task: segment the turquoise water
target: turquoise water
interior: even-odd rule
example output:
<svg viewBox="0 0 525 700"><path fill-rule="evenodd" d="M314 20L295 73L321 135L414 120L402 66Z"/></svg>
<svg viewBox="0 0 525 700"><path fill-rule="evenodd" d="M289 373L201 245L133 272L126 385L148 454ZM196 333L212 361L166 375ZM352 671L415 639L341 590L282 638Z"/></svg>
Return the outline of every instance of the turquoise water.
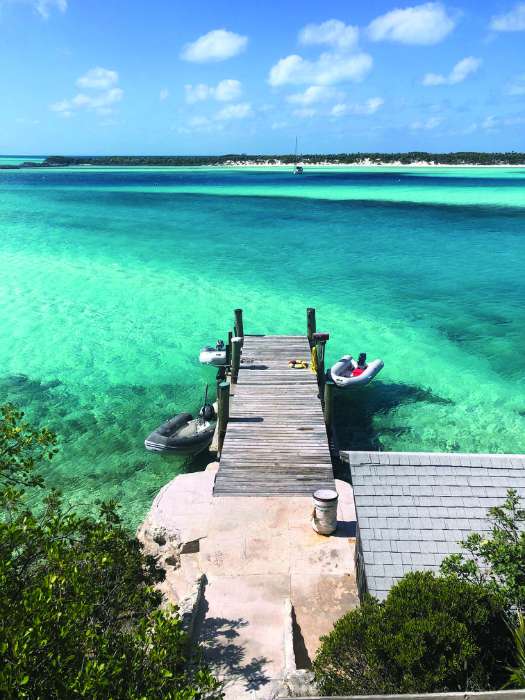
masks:
<svg viewBox="0 0 525 700"><path fill-rule="evenodd" d="M525 276L525 169L308 169L301 179L286 170L260 170L79 168L70 170L0 171L0 402L9 399L21 405L32 419L53 428L60 435L61 453L48 468L48 479L75 502L88 504L101 497L119 498L130 526L136 526L158 489L177 472L203 466L144 452L143 439L150 430L175 411L197 409L210 371L199 367L196 358L201 345L227 335L235 306L244 308L246 332L304 333L306 306L316 306L319 329L329 331L328 362L347 352L383 357L386 366L379 379L362 392L337 396L337 420L343 446L359 449L525 452Z"/></svg>
<svg viewBox="0 0 525 700"><path fill-rule="evenodd" d="M34 156L14 155L9 156L0 156L0 166L5 165L18 165L24 162L39 163L43 162L45 158L44 156Z"/></svg>

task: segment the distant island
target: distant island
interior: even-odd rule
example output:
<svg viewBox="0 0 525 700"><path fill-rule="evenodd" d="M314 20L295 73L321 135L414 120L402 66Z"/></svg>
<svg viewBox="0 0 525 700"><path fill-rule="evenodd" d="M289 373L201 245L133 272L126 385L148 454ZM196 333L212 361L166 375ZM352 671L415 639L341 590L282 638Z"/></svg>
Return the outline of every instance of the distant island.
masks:
<svg viewBox="0 0 525 700"><path fill-rule="evenodd" d="M525 166L525 153L517 152L465 152L435 153L414 151L395 153L368 153L364 152L331 154L301 154L300 161L306 165L346 165L369 166L383 165L404 166ZM293 154L271 155L252 155L244 154L168 156L49 156L41 164L29 161L14 165L1 165L0 169L42 168L77 166L119 166L132 167L163 166L284 166L293 165L296 159Z"/></svg>

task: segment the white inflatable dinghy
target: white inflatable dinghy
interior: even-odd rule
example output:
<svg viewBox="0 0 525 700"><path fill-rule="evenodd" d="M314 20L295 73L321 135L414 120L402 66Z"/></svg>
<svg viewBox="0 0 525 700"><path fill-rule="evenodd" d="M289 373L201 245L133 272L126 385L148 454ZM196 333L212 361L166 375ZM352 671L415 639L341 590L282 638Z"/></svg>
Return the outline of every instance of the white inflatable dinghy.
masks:
<svg viewBox="0 0 525 700"><path fill-rule="evenodd" d="M209 346L202 348L199 355L199 362L202 364L211 365L217 367L226 365L226 348L223 340L218 340L215 347Z"/></svg>
<svg viewBox="0 0 525 700"><path fill-rule="evenodd" d="M332 379L338 387L345 389L368 384L381 370L384 366L382 359L378 359L366 364L366 356L364 353L359 356L358 362L350 355L346 355L333 365L330 372Z"/></svg>

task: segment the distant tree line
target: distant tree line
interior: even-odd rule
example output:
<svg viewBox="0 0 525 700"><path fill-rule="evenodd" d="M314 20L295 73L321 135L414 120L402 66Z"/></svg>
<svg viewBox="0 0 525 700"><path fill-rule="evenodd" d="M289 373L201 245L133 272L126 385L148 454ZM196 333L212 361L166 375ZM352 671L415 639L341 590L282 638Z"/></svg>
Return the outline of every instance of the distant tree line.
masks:
<svg viewBox="0 0 525 700"><path fill-rule="evenodd" d="M15 169L29 167L57 167L91 165L98 166L217 166L250 162L256 164L278 164L284 162L293 162L297 157L292 154L271 155L242 153L240 154L169 156L50 156L39 164L28 162L18 165L0 166L0 168ZM329 154L302 154L300 160L306 164L324 162L332 164L350 165L367 161L373 164L392 163L410 164L423 161L431 163L447 165L525 165L525 152L468 152L434 153L418 151L392 153L364 152Z"/></svg>

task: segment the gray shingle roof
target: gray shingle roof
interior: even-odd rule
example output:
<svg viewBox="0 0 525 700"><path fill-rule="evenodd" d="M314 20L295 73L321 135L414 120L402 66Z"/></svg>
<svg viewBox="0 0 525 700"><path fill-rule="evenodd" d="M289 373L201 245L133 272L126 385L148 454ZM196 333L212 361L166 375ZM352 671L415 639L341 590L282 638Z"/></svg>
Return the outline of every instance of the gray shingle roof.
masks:
<svg viewBox="0 0 525 700"><path fill-rule="evenodd" d="M442 560L447 554L460 551L458 543L473 531L483 532L488 530L487 510L503 501L509 488L515 489L525 499L525 455L503 455L379 452L356 452L341 452L342 460L349 462L355 499L362 564L359 578L365 577L367 591L383 599L394 582L410 570L421 569L437 570Z"/></svg>

